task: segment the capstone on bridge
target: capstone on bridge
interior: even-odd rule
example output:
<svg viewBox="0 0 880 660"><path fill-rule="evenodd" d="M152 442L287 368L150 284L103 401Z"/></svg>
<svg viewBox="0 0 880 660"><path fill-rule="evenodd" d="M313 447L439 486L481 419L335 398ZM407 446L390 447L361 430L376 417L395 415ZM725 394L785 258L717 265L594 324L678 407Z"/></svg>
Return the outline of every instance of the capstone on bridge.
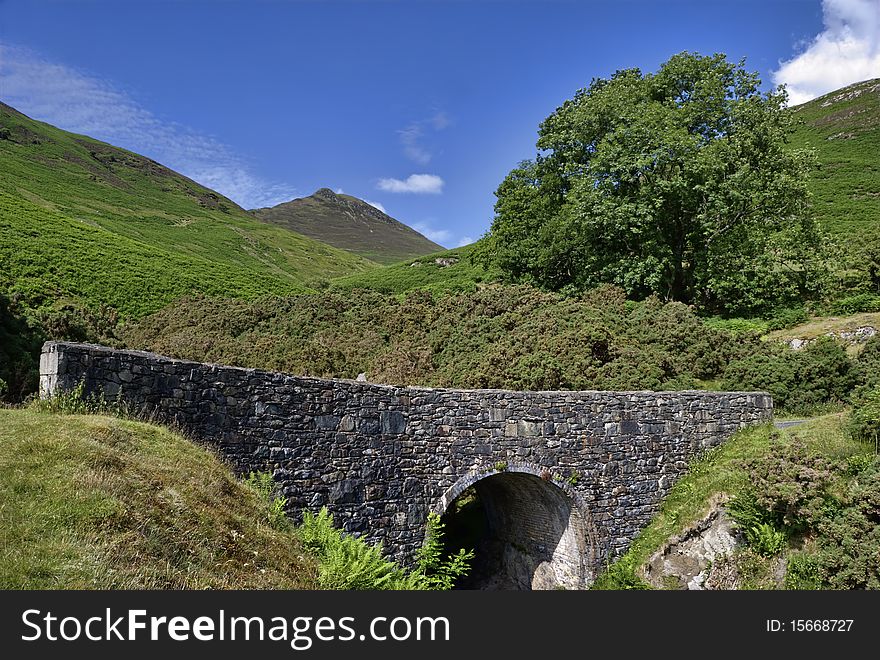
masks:
<svg viewBox="0 0 880 660"><path fill-rule="evenodd" d="M124 402L129 409L181 427L189 434L214 446L240 474L270 470L288 501L289 512L295 519L305 509L328 507L340 527L369 541L380 541L390 557L407 564L423 540L428 512L452 515L463 496L479 504L477 513L483 532L478 550L478 586L514 589L588 587L606 562L625 549L657 511L660 501L701 450L719 444L740 428L772 420L772 399L767 393L686 391L672 392L527 392L396 387L343 380L327 380L177 360L149 353L62 342L47 342L41 358L41 396L49 396L84 383L85 391Z"/></svg>

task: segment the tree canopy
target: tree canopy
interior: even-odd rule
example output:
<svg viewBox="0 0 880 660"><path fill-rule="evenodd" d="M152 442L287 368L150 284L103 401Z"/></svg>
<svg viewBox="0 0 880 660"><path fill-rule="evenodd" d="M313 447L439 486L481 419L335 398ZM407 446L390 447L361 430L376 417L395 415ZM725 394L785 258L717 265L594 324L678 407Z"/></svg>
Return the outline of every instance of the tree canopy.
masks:
<svg viewBox="0 0 880 660"><path fill-rule="evenodd" d="M596 79L551 114L539 127L538 156L517 166L498 187L493 226L475 255L476 261L501 268L510 280L533 283L548 289L589 288L605 282L620 286L633 298L652 296L701 305L703 309L732 313L752 312L792 300L802 300L815 292L821 270L821 239L810 210L807 177L815 162L811 151L793 149L787 142L795 123L783 87L763 94L758 76L720 54L706 56L685 52L673 56L652 75L636 69L619 70L609 79Z"/></svg>

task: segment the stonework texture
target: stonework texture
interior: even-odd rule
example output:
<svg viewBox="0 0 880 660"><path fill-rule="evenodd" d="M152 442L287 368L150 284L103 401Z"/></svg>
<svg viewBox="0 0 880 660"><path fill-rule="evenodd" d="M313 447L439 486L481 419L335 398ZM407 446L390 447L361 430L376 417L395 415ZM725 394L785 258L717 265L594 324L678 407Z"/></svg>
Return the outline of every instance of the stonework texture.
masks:
<svg viewBox="0 0 880 660"><path fill-rule="evenodd" d="M623 551L657 511L661 499L700 451L721 443L739 428L772 420L772 399L767 393L682 391L678 392L520 392L496 390L459 390L388 386L343 380L327 380L177 360L149 353L62 342L46 342L41 360L41 396L50 396L84 383L85 391L125 405L132 411L175 426L216 448L240 474L270 470L287 499L290 516L327 506L343 530L383 544L390 557L407 564L423 540L428 511L442 512L471 485L478 490L507 553L519 557L508 563L520 587L586 587L606 561Z"/></svg>

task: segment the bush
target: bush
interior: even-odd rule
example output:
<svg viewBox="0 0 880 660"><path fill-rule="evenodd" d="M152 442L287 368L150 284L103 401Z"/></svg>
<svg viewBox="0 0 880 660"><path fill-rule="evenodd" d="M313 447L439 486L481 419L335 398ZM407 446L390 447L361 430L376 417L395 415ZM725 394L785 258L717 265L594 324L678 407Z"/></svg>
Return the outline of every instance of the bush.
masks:
<svg viewBox="0 0 880 660"><path fill-rule="evenodd" d="M828 307L828 313L832 315L850 315L865 312L873 312L880 311L880 296L872 293L860 293L831 303Z"/></svg>
<svg viewBox="0 0 880 660"><path fill-rule="evenodd" d="M718 378L729 361L766 349L755 334L739 335L705 325L687 305L651 299L641 303L627 302L620 288L602 287L570 297L539 291L524 285L436 295L421 290L397 298L370 291L334 292L248 302L199 298L184 300L123 330L126 344L178 357L327 377L355 378L362 371L374 382L460 388L551 389L663 389L699 386L700 380Z"/></svg>
<svg viewBox="0 0 880 660"><path fill-rule="evenodd" d="M855 366L857 377L859 384L855 391L855 397L857 398L863 393L870 390L880 388L880 335L876 335L868 339L864 345L862 350L855 359Z"/></svg>
<svg viewBox="0 0 880 660"><path fill-rule="evenodd" d="M836 509L830 511L817 523L818 545L817 562L822 581L832 589L880 589L880 515L880 469L875 460L874 468L852 481Z"/></svg>
<svg viewBox="0 0 880 660"><path fill-rule="evenodd" d="M775 443L764 456L743 463L749 471L750 487L729 504L730 515L744 527L744 536L757 553L768 555L776 554L785 547L785 537L797 535L810 540L810 550L791 554L785 582L788 588L818 588L847 589L880 588L880 457L857 454L844 461L832 462L807 450L801 442L794 440L789 443Z"/></svg>
<svg viewBox="0 0 880 660"><path fill-rule="evenodd" d="M798 352L779 345L769 347L763 351L730 362L724 372L721 384L722 389L737 390L764 390L772 394L776 407L803 414L825 404L847 401L859 378L859 372L840 343L829 337L820 337Z"/></svg>
<svg viewBox="0 0 880 660"><path fill-rule="evenodd" d="M848 421L847 430L854 439L867 442L873 445L875 452L880 448L880 389L874 389L864 394L856 403L853 408Z"/></svg>
<svg viewBox="0 0 880 660"><path fill-rule="evenodd" d="M38 384L38 357L44 337L38 328L30 324L17 304L7 297L0 295L0 380L3 384L0 388L0 400L19 402L36 389Z"/></svg>
<svg viewBox="0 0 880 660"><path fill-rule="evenodd" d="M784 581L785 588L791 590L815 590L820 588L822 583L821 578L821 574L816 557L810 554L801 552L794 552L787 559L786 571Z"/></svg>
<svg viewBox="0 0 880 660"><path fill-rule="evenodd" d="M787 329L808 321L810 316L803 307L791 308L776 310L769 319L766 327L768 331Z"/></svg>

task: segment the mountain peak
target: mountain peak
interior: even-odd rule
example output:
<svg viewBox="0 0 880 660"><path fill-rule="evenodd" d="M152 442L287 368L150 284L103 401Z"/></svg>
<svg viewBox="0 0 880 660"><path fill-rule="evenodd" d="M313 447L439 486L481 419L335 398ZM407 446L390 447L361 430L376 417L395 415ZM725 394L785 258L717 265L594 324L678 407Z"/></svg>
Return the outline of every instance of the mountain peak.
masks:
<svg viewBox="0 0 880 660"><path fill-rule="evenodd" d="M332 200L334 200L337 198L337 194L331 189L326 187L324 187L317 190L312 196L315 197L320 197Z"/></svg>
<svg viewBox="0 0 880 660"><path fill-rule="evenodd" d="M443 247L431 241L418 232L357 197L345 194L339 194L324 186L308 197L299 198L268 208L257 209L252 212L262 220L281 225L297 232L380 263L393 263L440 251Z"/></svg>

